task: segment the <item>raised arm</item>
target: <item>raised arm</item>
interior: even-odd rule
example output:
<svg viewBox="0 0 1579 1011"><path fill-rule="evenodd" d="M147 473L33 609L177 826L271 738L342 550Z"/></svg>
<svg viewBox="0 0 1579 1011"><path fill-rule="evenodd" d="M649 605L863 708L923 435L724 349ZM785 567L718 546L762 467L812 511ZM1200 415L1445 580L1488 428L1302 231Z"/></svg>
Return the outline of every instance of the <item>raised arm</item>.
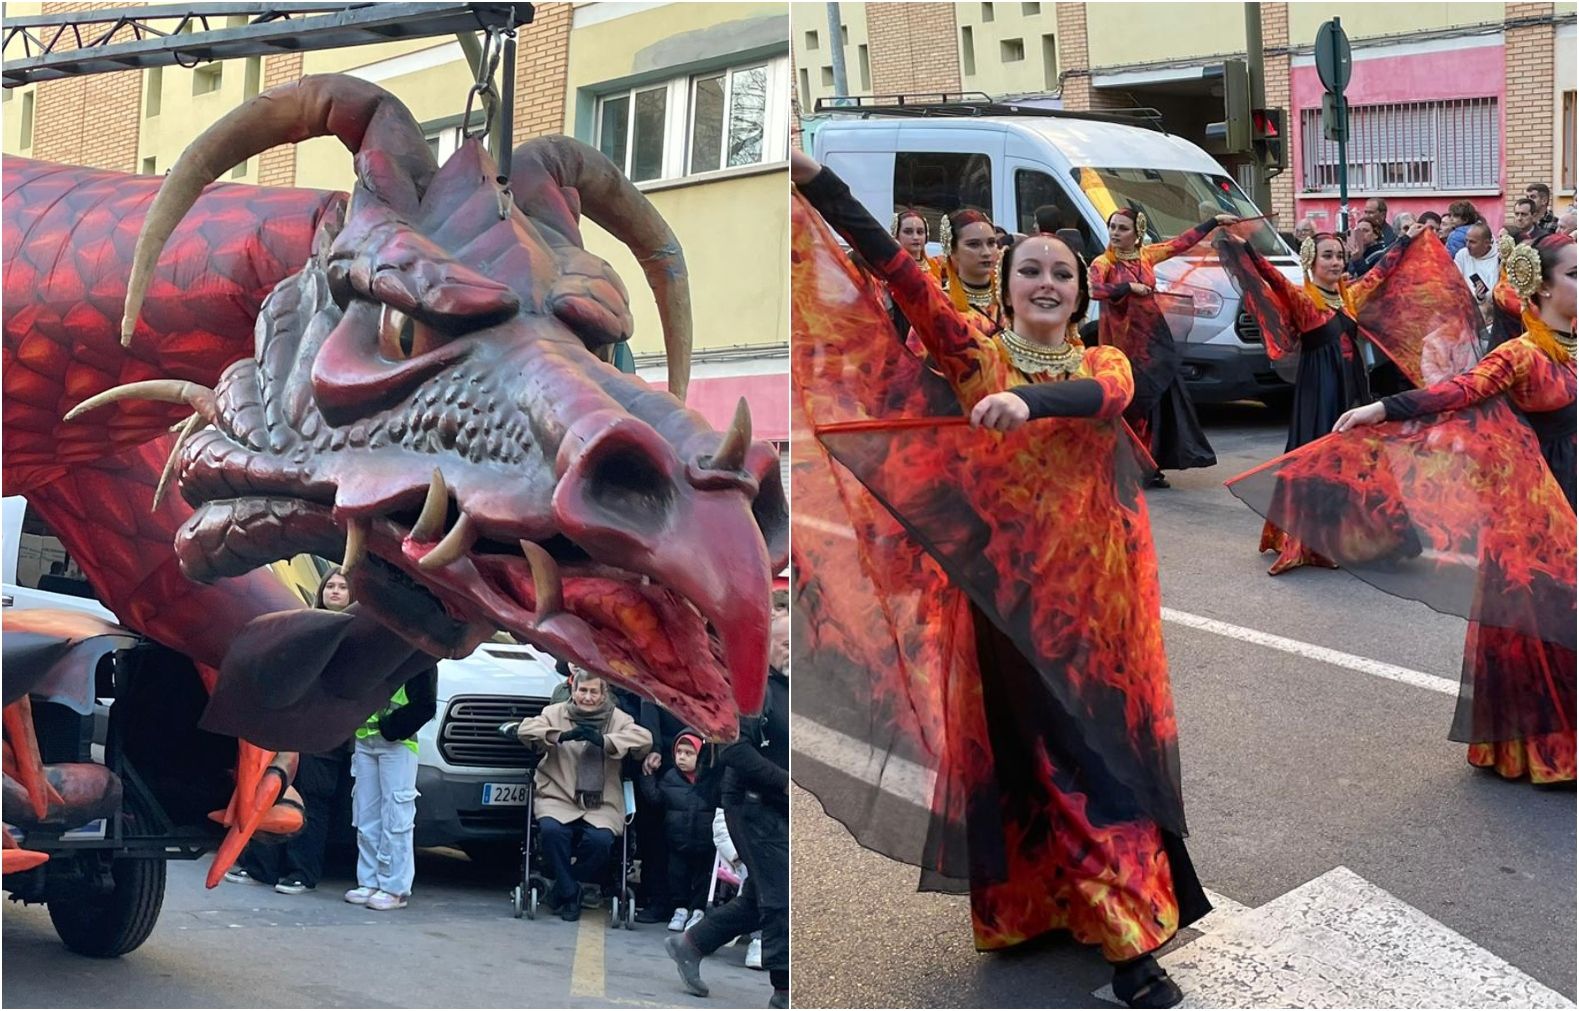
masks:
<svg viewBox="0 0 1579 1011"><path fill-rule="evenodd" d="M1142 249L1142 257L1147 263L1155 264L1183 253L1204 241L1213 229L1223 224L1230 224L1240 220L1232 215L1222 214L1209 219L1169 240L1145 245Z"/></svg>
<svg viewBox="0 0 1579 1011"><path fill-rule="evenodd" d="M1332 315L1332 310L1317 307L1301 286L1295 284L1244 240L1225 232L1215 242L1221 264L1239 286L1243 297L1242 308L1256 319L1270 356L1274 359L1298 350L1300 335L1316 329Z"/></svg>
<svg viewBox="0 0 1579 1011"><path fill-rule="evenodd" d="M955 389L961 389L980 370L982 355L994 353L979 333L962 319L942 291L851 194L846 184L836 174L797 152L792 161L792 175L800 192L836 232L864 258L874 273L888 282L889 292Z"/></svg>

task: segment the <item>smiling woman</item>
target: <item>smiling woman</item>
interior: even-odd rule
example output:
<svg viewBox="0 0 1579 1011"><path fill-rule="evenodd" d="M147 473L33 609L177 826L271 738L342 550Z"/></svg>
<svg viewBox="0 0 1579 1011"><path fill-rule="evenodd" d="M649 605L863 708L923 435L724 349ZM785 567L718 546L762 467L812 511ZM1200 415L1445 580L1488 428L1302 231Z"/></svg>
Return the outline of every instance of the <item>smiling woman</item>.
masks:
<svg viewBox="0 0 1579 1011"><path fill-rule="evenodd" d="M809 438L796 474L796 585L804 635L797 637L798 712L869 753L868 769L920 765L910 790L932 813L924 831L897 837L888 823L892 785L883 774L856 781L812 769L797 775L864 844L922 867L924 888L969 891L976 946L1003 949L1061 928L1100 950L1113 967L1114 991L1131 1006L1171 1006L1182 994L1151 953L1210 908L1186 852L1172 701L1162 646L1156 564L1128 432L1119 420L1133 393L1130 364L1115 347L1083 348L1077 332L1089 304L1085 263L1063 239L1045 234L1021 238L1004 253L993 308L1003 327L989 334L946 298L831 171L797 152L790 171L797 190L792 257L796 339L793 373ZM925 346L928 362L892 350L881 305L835 245L831 225L884 282Z"/></svg>

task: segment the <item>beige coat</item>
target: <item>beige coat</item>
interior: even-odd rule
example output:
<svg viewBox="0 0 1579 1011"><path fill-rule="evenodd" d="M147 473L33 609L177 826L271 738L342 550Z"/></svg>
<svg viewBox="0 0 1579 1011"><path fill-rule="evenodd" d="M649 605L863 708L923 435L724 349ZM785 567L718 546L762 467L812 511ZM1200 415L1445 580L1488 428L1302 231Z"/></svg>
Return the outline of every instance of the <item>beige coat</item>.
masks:
<svg viewBox="0 0 1579 1011"><path fill-rule="evenodd" d="M538 767L535 779L535 817L550 817L567 824L584 817L589 825L610 830L619 836L623 832L625 811L621 772L622 758L644 756L652 747L652 734L619 708L612 709L605 740L603 803L595 809L585 810L577 800L575 791L577 762L583 751L592 746L588 741L573 741L562 746L557 744L559 735L573 727L569 712L572 702L551 704L537 716L522 722L517 732L523 745L546 754Z"/></svg>

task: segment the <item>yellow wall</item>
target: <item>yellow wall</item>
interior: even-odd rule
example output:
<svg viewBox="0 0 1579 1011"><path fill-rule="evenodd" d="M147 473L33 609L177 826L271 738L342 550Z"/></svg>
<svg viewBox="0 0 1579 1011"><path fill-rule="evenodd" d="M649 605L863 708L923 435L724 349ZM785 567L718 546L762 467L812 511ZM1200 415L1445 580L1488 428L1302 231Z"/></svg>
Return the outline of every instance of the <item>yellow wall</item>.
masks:
<svg viewBox="0 0 1579 1011"><path fill-rule="evenodd" d="M14 155L32 155L31 147L25 148L21 147L22 113L25 102L24 95L33 95L36 102L36 85L27 85L3 90L3 98L0 102L0 151ZM5 13L15 17L30 16L40 14L43 6L40 2L17 2L13 1L5 5ZM20 58L25 50L19 39L4 49L4 59Z"/></svg>
<svg viewBox="0 0 1579 1011"><path fill-rule="evenodd" d="M782 166L776 171L665 189L647 195L673 229L686 256L692 295L695 344L698 349L744 345L785 345L789 344L786 259L788 247L788 173ZM663 347L654 302L645 287L644 275L628 251L600 228L587 222L584 232L587 248L611 263L630 291L636 318L636 335L631 349L638 354L660 351Z"/></svg>
<svg viewBox="0 0 1579 1011"><path fill-rule="evenodd" d="M1054 72L1049 82L1044 59L1043 35L1056 37L1057 29L1053 2L1030 4L997 0L991 3L972 2L956 4L956 43L961 47L961 78L963 90L985 92L993 96L1034 92L1056 92L1058 88L1056 76L1058 61L1054 58ZM1014 40L1020 40L1023 59L1006 61L1002 43ZM963 40L966 28L970 31L974 56L974 73L965 57ZM985 20L990 8L992 21Z"/></svg>
<svg viewBox="0 0 1579 1011"><path fill-rule="evenodd" d="M826 83L832 72L832 47L827 24L826 5L822 3L795 2L790 4L790 37L798 94L803 111L810 113L817 98L833 96L834 89ZM863 77L860 64L860 47L868 45L865 3L840 3L841 28L848 41L844 53L848 89L851 94L872 94L869 74ZM807 32L816 32L818 46L816 50L807 49Z"/></svg>
<svg viewBox="0 0 1579 1011"><path fill-rule="evenodd" d="M788 344L787 291L783 265L787 249L787 164L779 161L747 175L699 182L673 181L647 187L647 195L675 232L686 255L690 278L696 348ZM668 4L572 29L566 95L565 132L574 134L579 102L589 98L578 91L657 69L646 65L655 41L738 22L784 15L783 3ZM636 326L631 350L638 355L662 350L661 330L654 303L636 261L616 239L588 221L583 230L587 249L611 263L630 290Z"/></svg>
<svg viewBox="0 0 1579 1011"><path fill-rule="evenodd" d="M1183 59L1245 50L1244 4L1234 2L1142 3L1105 2L1086 5L1089 67L1099 68Z"/></svg>
<svg viewBox="0 0 1579 1011"><path fill-rule="evenodd" d="M784 3L668 3L649 9L574 29L572 35L566 98L566 130L573 129L577 90L636 74L648 69L640 64L639 57L656 41L690 32L698 32L731 22L784 15Z"/></svg>
<svg viewBox="0 0 1579 1011"><path fill-rule="evenodd" d="M171 66L142 72L141 124L138 141L138 172L143 170L151 157L155 174L163 174L202 130L250 97L246 92L249 59L236 59L203 64L192 70ZM193 94L196 76L215 66L220 67L221 82L219 89L201 94ZM254 156L239 173L227 173L221 178L226 181L256 183L259 159ZM225 19L210 19L210 27L215 30L245 25L246 18L242 16ZM160 94L158 114L149 116L149 90L157 84ZM163 30L173 31L178 21L170 20L153 24ZM262 69L260 62L254 64L257 84L261 91Z"/></svg>
<svg viewBox="0 0 1579 1011"><path fill-rule="evenodd" d="M1505 16L1503 3L1467 2L1405 3L1382 2L1374 3L1290 3L1289 26L1291 42L1296 45L1313 43L1319 25L1335 16L1340 17L1346 34L1353 39L1487 23L1501 24Z"/></svg>

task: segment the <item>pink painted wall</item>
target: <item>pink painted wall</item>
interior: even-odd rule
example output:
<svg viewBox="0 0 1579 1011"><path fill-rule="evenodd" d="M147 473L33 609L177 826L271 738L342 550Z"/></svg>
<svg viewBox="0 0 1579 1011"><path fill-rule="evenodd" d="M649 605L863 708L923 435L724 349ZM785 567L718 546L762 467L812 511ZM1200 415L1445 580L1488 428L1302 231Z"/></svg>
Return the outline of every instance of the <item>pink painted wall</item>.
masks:
<svg viewBox="0 0 1579 1011"><path fill-rule="evenodd" d="M1351 105L1495 96L1498 101L1499 127L1505 134L1506 92L1504 49L1500 42L1472 48L1355 61L1346 95ZM1300 109L1320 108L1323 89L1313 66L1295 66L1290 75L1291 108L1288 117L1291 136L1290 172L1294 173L1296 221L1312 211L1326 211L1327 217L1318 219L1325 228L1336 228L1338 217L1338 197L1302 195ZM1413 196L1386 195L1389 219L1404 211L1418 214L1429 209L1442 214L1453 200L1470 199L1495 228L1500 227L1508 209L1503 196L1481 196L1442 191ZM1363 209L1365 194L1350 190L1351 217ZM1499 183L1506 194L1505 145Z"/></svg>

